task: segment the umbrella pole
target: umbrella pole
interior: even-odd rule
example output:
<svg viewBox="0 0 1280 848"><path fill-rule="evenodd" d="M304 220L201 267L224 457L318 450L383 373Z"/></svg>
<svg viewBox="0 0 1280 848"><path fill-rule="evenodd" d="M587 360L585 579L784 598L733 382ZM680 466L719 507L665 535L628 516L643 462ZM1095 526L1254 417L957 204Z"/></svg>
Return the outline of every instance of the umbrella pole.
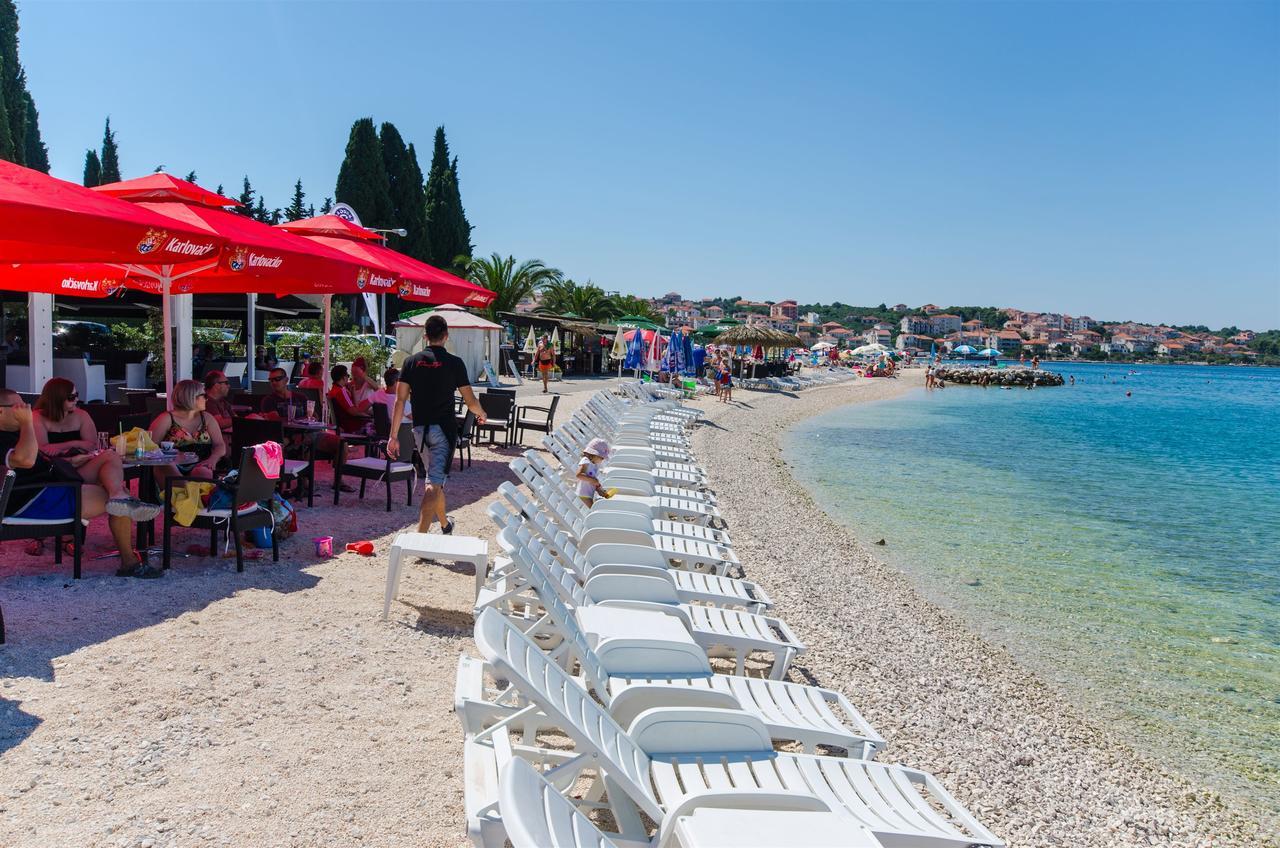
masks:
<svg viewBox="0 0 1280 848"><path fill-rule="evenodd" d="M247 319L245 336L246 342L246 357L247 363L246 370L250 389L252 385L252 381L256 378L256 312L257 294L247 294L246 315Z"/></svg>
<svg viewBox="0 0 1280 848"><path fill-rule="evenodd" d="M164 266L161 281L162 315L162 338L165 375L166 405L170 404L172 400L174 383L173 362L172 315L171 297L170 293L171 281L170 274L172 266Z"/></svg>
<svg viewBox="0 0 1280 848"><path fill-rule="evenodd" d="M323 298L323 372L322 377L325 397L322 397L319 404L320 420L328 422L328 404L326 398L329 390L330 368L330 339L331 309L332 295L325 294Z"/></svg>

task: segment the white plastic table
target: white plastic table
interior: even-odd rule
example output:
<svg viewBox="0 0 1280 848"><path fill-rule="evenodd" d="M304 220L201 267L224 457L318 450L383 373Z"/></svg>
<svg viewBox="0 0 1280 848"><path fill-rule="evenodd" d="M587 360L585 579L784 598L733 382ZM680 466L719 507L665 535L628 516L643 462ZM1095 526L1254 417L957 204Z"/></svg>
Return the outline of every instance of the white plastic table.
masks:
<svg viewBox="0 0 1280 848"><path fill-rule="evenodd" d="M440 560L472 563L476 570L476 590L477 596L487 574L488 554L488 541L474 537L410 532L398 534L392 545L389 558L385 599L382 620L388 620L391 603L396 596L402 568L404 556L417 556Z"/></svg>
<svg viewBox="0 0 1280 848"><path fill-rule="evenodd" d="M691 848L711 848L715 846L732 846L736 848L774 848L781 845L803 845L807 848L881 848L881 844L869 831L850 816L832 812L787 811L777 812L762 810L701 808L686 816L678 817L673 826L679 845Z"/></svg>

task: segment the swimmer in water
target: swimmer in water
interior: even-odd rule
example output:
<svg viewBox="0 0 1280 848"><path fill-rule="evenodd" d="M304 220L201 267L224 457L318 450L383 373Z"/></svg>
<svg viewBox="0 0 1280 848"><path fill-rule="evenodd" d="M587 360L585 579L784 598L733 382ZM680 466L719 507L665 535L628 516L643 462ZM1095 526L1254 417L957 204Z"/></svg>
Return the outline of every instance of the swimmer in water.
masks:
<svg viewBox="0 0 1280 848"><path fill-rule="evenodd" d="M1074 375L1070 375L1069 380L1069 384L1073 386L1074 386L1075 382L1075 378Z"/></svg>
<svg viewBox="0 0 1280 848"><path fill-rule="evenodd" d="M1126 397L1130 397L1132 396L1132 392L1130 391L1126 391Z"/></svg>

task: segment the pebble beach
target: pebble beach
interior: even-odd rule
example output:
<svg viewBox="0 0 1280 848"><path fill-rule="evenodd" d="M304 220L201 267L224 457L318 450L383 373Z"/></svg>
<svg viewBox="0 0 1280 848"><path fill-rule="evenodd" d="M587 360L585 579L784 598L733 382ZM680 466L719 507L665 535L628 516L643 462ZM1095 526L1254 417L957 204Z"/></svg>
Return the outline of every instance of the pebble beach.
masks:
<svg viewBox="0 0 1280 848"><path fill-rule="evenodd" d="M469 568L415 563L407 567L389 622L380 621L388 544L413 519L402 504L388 515L377 490L363 502L344 495L342 509L299 510L304 529L283 548L281 562L251 561L240 575L226 561L182 560L160 581L110 577L111 562L87 563L84 581L42 559L29 563L16 542L0 548L0 594L11 642L0 649L0 846L138 846L237 845L332 846L464 846L461 731L451 712L457 657L471 653L473 577ZM837 406L885 399L920 384L920 373L907 371L899 380L868 380L791 395L737 391L732 405L700 398L707 422L694 433L694 449L709 474L748 576L767 587L790 626L810 648L793 666L792 678L843 690L889 743L880 758L931 771L988 827L1013 846L1256 846L1277 844L1272 823L1153 763L947 611L922 599L906 576L877 559L873 546L827 516L790 475L777 440L789 425ZM453 476L448 491L457 532L493 540L495 529L484 512L517 449L475 449L474 466ZM339 542L373 539L378 555L316 559L310 540L318 523ZM610 381L590 381L565 388L558 420Z"/></svg>

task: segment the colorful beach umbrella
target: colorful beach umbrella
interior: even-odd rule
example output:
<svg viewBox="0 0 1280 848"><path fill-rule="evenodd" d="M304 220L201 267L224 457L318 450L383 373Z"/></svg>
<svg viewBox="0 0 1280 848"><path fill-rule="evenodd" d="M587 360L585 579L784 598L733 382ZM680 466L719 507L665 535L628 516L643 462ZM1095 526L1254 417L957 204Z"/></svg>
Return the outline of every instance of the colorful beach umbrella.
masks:
<svg viewBox="0 0 1280 848"><path fill-rule="evenodd" d="M991 348L987 348L978 352L978 355L984 357L999 357L999 351L995 349Z"/></svg>
<svg viewBox="0 0 1280 848"><path fill-rule="evenodd" d="M962 344L952 349L952 352L956 354L967 355L975 354L976 349L971 346L966 344Z"/></svg>
<svg viewBox="0 0 1280 848"><path fill-rule="evenodd" d="M628 345L624 362L624 368L637 371L642 368L644 363L645 341L643 332L639 330L633 330L628 335Z"/></svg>

